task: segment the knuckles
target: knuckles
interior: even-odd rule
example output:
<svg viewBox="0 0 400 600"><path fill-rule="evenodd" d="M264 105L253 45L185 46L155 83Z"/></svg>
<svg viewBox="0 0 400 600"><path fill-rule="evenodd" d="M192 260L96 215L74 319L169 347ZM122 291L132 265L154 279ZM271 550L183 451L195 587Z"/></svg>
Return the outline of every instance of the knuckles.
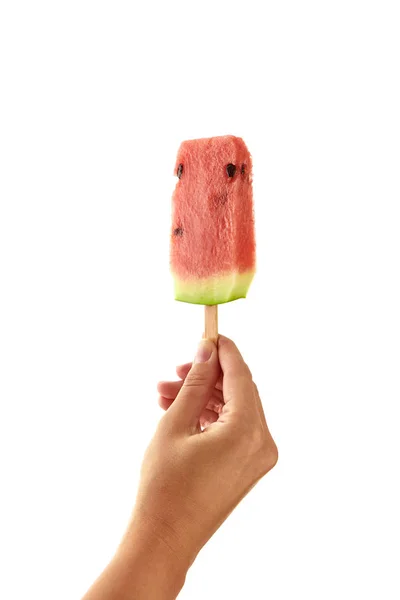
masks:
<svg viewBox="0 0 400 600"><path fill-rule="evenodd" d="M248 447L250 459L253 468L259 475L263 476L269 472L277 463L278 459L278 450L274 441L267 430L260 426L253 430L251 434L247 436L247 440L246 443Z"/></svg>
<svg viewBox="0 0 400 600"><path fill-rule="evenodd" d="M196 388L203 387L207 384L209 380L209 376L208 372L204 374L201 369L192 368L192 369L186 378L183 388Z"/></svg>
<svg viewBox="0 0 400 600"><path fill-rule="evenodd" d="M263 455L262 466L263 474L267 474L271 469L275 467L278 461L279 456L278 449L274 441L271 439L269 444L263 449Z"/></svg>

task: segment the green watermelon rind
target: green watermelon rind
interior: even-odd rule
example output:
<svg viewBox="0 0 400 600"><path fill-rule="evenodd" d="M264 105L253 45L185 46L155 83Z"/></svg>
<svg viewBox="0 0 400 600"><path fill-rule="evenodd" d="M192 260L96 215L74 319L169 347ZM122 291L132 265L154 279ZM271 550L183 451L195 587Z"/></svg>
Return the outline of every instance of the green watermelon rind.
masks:
<svg viewBox="0 0 400 600"><path fill-rule="evenodd" d="M175 300L188 303L206 305L213 305L227 303L242 298L246 298L248 290L254 276L254 270L241 273L235 272L202 279L182 279L173 274L174 282Z"/></svg>

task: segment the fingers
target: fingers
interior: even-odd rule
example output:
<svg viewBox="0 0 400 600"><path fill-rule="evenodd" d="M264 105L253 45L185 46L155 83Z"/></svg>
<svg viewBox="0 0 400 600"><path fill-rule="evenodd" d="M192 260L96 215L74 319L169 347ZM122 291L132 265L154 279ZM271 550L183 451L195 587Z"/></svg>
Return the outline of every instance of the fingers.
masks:
<svg viewBox="0 0 400 600"><path fill-rule="evenodd" d="M183 380L185 379L189 372L192 366L192 362L188 362L190 363L183 364L176 367L176 372L179 378Z"/></svg>
<svg viewBox="0 0 400 600"><path fill-rule="evenodd" d="M207 406L203 411L200 416L199 420L200 426L203 430L213 423L217 421L220 413L222 410L223 404L214 405L210 401ZM174 401L161 396L159 398L159 404L164 410L168 410Z"/></svg>
<svg viewBox="0 0 400 600"><path fill-rule="evenodd" d="M157 386L157 390L160 395L172 400L176 398L184 383L183 381L172 381L174 382L166 381L160 381ZM216 402L223 403L223 398L222 391L215 388L212 395Z"/></svg>
<svg viewBox="0 0 400 600"><path fill-rule="evenodd" d="M264 427L267 427L267 424L265 415L261 399L256 384L252 384L254 385L254 391L256 403L260 418L261 422Z"/></svg>
<svg viewBox="0 0 400 600"><path fill-rule="evenodd" d="M213 395L216 383L220 374L220 368L217 349L216 345L209 340L202 340L199 345L195 360L183 383L183 384L174 401L167 412L164 418L168 420L171 426L177 429L189 430L193 433L198 431L199 421L200 417L211 399Z"/></svg>
<svg viewBox="0 0 400 600"><path fill-rule="evenodd" d="M173 402L173 400L166 397L160 395L158 399L158 403L161 408L166 411L167 410L169 409Z"/></svg>
<svg viewBox="0 0 400 600"><path fill-rule="evenodd" d="M202 429L206 428L210 425L218 420L218 416L213 410L205 409L204 409L200 417L200 425Z"/></svg>
<svg viewBox="0 0 400 600"><path fill-rule="evenodd" d="M207 404L206 408L213 411L217 414L221 414L224 404L222 400L214 395L213 395ZM176 398L170 398L160 394L158 401L160 407L164 410L168 410ZM220 393L216 389L215 392Z"/></svg>
<svg viewBox="0 0 400 600"><path fill-rule="evenodd" d="M180 379L184 380L191 369L192 363L188 363L181 365L177 366L176 371L177 374ZM222 375L220 376L216 384L216 388L222 391Z"/></svg>
<svg viewBox="0 0 400 600"><path fill-rule="evenodd" d="M170 399L174 400L182 387L184 382L182 381L172 381L174 382L166 381L160 381L157 386L157 390L160 395Z"/></svg>
<svg viewBox="0 0 400 600"><path fill-rule="evenodd" d="M254 387L256 399L262 426L266 434L270 441L271 446L277 457L278 451L275 442L272 437L267 423L261 399L256 385L254 383Z"/></svg>
<svg viewBox="0 0 400 600"><path fill-rule="evenodd" d="M251 374L239 351L234 343L224 336L220 336L218 343L218 355L221 371L214 388L210 390L200 403L203 409L211 410L218 415L222 412L225 403L230 406L224 410L224 417L234 409L235 413L239 412L242 418L246 415L247 420L253 416L261 421L265 428L266 423L262 405L257 389L252 380ZM181 380L172 382L159 382L158 391L160 395L159 404L165 410L170 410L176 398L182 394L187 397L188 391L184 386L193 387L191 380L186 384L187 377L193 378L197 381L198 376L195 372L204 367L194 365L189 362L177 367L176 371ZM196 413L196 408L191 407Z"/></svg>
<svg viewBox="0 0 400 600"><path fill-rule="evenodd" d="M236 345L229 339L220 335L218 342L218 351L220 364L223 375L223 396L226 405L230 404L242 412L247 411L252 408L256 409L254 386L250 370L244 361Z"/></svg>

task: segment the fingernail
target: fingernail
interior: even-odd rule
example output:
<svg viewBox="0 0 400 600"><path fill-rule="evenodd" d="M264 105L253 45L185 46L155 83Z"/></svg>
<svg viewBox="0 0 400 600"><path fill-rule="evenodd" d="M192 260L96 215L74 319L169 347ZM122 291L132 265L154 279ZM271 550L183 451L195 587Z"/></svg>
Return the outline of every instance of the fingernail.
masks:
<svg viewBox="0 0 400 600"><path fill-rule="evenodd" d="M207 362L210 358L212 354L214 348L214 344L209 340L202 340L199 344L194 361L196 363L203 363Z"/></svg>

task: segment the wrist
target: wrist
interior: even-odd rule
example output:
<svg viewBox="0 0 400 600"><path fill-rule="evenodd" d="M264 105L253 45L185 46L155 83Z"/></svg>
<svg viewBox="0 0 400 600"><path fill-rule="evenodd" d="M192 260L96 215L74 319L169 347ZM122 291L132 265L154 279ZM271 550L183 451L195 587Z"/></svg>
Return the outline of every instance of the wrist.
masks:
<svg viewBox="0 0 400 600"><path fill-rule="evenodd" d="M138 599L151 597L155 600L159 598L163 600L175 599L184 585L187 572L194 559L188 551L185 545L180 542L167 525L142 515L133 518L113 560L118 567L120 573L131 593L135 592L134 597Z"/></svg>

